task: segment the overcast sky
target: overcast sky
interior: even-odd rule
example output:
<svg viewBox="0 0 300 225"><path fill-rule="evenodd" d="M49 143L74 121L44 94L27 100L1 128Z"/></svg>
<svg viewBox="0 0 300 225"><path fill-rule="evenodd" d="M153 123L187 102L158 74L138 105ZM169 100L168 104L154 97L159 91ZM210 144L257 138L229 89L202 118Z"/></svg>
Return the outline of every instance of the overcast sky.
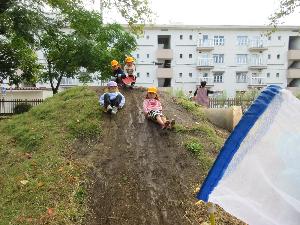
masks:
<svg viewBox="0 0 300 225"><path fill-rule="evenodd" d="M188 25L266 25L268 22L268 16L278 8L279 0L151 0L151 5L152 9L157 15L155 23L158 24L180 23ZM284 19L284 25L300 25L300 7L297 12ZM107 22L115 21L121 23L125 23L115 13L104 11L104 17ZM99 4L99 0L95 0L94 8L98 8Z"/></svg>

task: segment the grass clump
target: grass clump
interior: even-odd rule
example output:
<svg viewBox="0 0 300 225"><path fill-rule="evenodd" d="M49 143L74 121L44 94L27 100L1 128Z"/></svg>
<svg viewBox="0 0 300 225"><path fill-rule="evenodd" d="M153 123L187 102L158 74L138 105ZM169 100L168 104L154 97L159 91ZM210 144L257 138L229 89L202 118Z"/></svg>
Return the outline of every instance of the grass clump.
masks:
<svg viewBox="0 0 300 225"><path fill-rule="evenodd" d="M101 112L98 105L98 98L96 93L85 87L78 87L58 94L23 114L15 116L9 120L1 121L0 126L1 137L0 142L0 155L1 159L0 170L0 224L81 224L83 216L86 210L85 200L86 194L84 180L86 168L82 162L72 158L74 142L79 138L83 141L94 137L101 133Z"/></svg>
<svg viewBox="0 0 300 225"><path fill-rule="evenodd" d="M199 120L204 121L206 120L206 118L201 106L197 105L194 101L189 100L186 98L177 98L176 100L177 104L181 105L185 109L193 114L198 117Z"/></svg>

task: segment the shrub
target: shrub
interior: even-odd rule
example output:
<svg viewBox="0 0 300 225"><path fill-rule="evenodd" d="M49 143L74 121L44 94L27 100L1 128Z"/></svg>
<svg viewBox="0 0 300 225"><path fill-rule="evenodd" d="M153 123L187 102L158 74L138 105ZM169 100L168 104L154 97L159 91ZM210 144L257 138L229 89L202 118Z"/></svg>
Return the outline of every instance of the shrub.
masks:
<svg viewBox="0 0 300 225"><path fill-rule="evenodd" d="M32 107L30 104L26 103L21 103L17 104L14 108L14 114L19 114L29 111Z"/></svg>

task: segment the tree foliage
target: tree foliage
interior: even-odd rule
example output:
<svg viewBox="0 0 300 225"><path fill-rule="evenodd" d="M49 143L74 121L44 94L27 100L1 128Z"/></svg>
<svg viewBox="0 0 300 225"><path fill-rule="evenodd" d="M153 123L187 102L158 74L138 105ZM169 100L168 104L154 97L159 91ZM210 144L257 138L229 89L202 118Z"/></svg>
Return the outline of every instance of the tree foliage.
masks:
<svg viewBox="0 0 300 225"><path fill-rule="evenodd" d="M275 30L279 24L283 24L282 19L294 12L300 5L300 0L280 0L279 4L279 9L274 12L271 16L269 16L270 25L274 27Z"/></svg>

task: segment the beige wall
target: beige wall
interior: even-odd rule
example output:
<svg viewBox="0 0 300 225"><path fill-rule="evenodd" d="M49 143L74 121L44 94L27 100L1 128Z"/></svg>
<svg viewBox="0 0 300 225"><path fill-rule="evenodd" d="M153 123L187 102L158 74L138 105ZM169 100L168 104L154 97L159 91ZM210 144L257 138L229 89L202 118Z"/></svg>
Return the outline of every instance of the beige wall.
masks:
<svg viewBox="0 0 300 225"><path fill-rule="evenodd" d="M16 90L10 91L8 89L5 96L0 95L0 98L3 98L8 100L13 99L25 99L29 100L36 99L44 99L53 95L52 92L53 91L43 90Z"/></svg>

